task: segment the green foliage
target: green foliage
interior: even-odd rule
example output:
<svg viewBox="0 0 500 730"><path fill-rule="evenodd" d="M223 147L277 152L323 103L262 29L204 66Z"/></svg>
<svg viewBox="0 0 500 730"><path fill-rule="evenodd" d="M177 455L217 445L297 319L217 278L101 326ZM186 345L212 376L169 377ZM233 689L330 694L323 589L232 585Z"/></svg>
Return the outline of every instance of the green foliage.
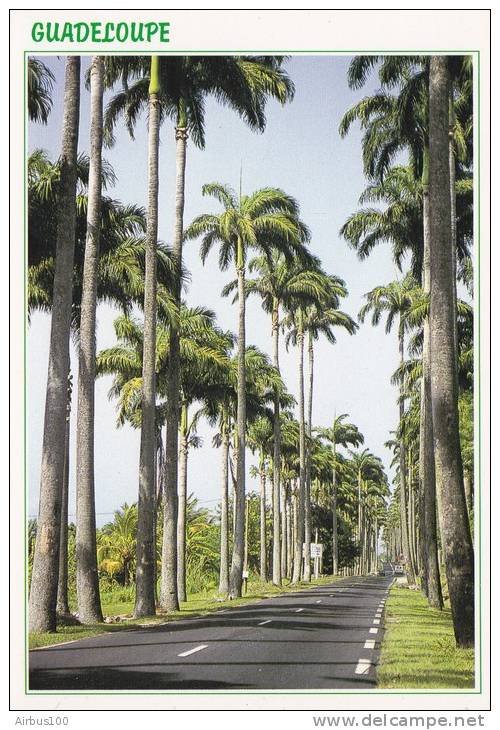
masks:
<svg viewBox="0 0 500 730"><path fill-rule="evenodd" d="M462 393L459 398L459 416L460 438L463 464L464 470L470 475L474 475L474 413L473 392L469 390Z"/></svg>

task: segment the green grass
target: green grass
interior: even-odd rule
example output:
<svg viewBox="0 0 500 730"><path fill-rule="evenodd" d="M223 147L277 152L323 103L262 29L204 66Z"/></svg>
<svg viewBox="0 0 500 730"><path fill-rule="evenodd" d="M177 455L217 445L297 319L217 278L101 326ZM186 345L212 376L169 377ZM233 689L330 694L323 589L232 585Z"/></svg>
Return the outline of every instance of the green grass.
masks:
<svg viewBox="0 0 500 730"><path fill-rule="evenodd" d="M223 601L219 600L215 590L190 595L188 602L182 603L179 611L142 619L138 622L132 618L133 606L133 601L125 602L115 600L113 594L109 597L104 593L102 597L102 605L104 616L124 616L131 617L114 624L101 623L93 625L58 625L56 633L41 633L29 635L29 648L32 649L95 636L100 634L141 628L145 625L159 624L178 619L205 615L223 608L230 608L248 604L280 593L284 593L307 589L312 585L318 585L327 584L338 579L331 576L326 576L316 579L312 579L310 583L303 583L278 587L258 581L249 581L247 594L241 598Z"/></svg>
<svg viewBox="0 0 500 730"><path fill-rule="evenodd" d="M474 687L474 649L456 649L450 608L439 611L428 607L426 599L420 592L398 587L392 587L386 605L386 630L382 646L380 662L377 671L378 687L387 689L404 688L428 689L433 688L460 689Z"/></svg>

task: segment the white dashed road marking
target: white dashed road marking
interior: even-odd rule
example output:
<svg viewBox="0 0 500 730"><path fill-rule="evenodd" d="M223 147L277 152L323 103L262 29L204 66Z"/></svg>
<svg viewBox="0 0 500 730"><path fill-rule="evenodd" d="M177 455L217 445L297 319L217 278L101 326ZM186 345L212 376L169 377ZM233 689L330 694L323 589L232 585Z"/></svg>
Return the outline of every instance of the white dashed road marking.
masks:
<svg viewBox="0 0 500 730"><path fill-rule="evenodd" d="M269 619L267 620L265 620L259 623L258 625L261 626L265 625L271 622L273 620Z"/></svg>
<svg viewBox="0 0 500 730"><path fill-rule="evenodd" d="M369 633L376 634L378 633L378 628L370 628L369 631Z"/></svg>
<svg viewBox="0 0 500 730"><path fill-rule="evenodd" d="M301 612L305 609L302 608L299 608L298 610L297 608L295 612Z"/></svg>
<svg viewBox="0 0 500 730"><path fill-rule="evenodd" d="M364 646L365 649L374 649L375 647L375 640L366 640Z"/></svg>
<svg viewBox="0 0 500 730"><path fill-rule="evenodd" d="M179 657L185 657L195 653L204 649L208 647L208 645L201 645L199 646L194 648L190 650L178 654Z"/></svg>
<svg viewBox="0 0 500 730"><path fill-rule="evenodd" d="M380 623L380 619L375 618L373 621L374 626L375 625L379 625Z"/></svg>
<svg viewBox="0 0 500 730"><path fill-rule="evenodd" d="M370 668L372 665L371 661L367 659L360 659L357 664L355 670L355 674L359 674L363 675L369 673Z"/></svg>
<svg viewBox="0 0 500 730"><path fill-rule="evenodd" d="M322 599L316 601L317 604L321 603L321 600Z"/></svg>

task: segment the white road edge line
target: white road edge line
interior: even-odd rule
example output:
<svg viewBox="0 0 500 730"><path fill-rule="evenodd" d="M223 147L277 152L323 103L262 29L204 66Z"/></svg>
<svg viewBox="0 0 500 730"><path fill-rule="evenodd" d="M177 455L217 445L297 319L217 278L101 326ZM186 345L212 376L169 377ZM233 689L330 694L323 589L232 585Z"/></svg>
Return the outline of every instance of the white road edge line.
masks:
<svg viewBox="0 0 500 730"><path fill-rule="evenodd" d="M208 647L208 645L201 645L189 650L178 654L179 657L186 657L192 654L202 650Z"/></svg>
<svg viewBox="0 0 500 730"><path fill-rule="evenodd" d="M259 623L258 626L262 626L267 624L271 622L273 620L269 619L267 620L265 620Z"/></svg>
<svg viewBox="0 0 500 730"><path fill-rule="evenodd" d="M374 649L375 647L375 640L371 640L369 639L365 641L364 648L367 649Z"/></svg>
<svg viewBox="0 0 500 730"><path fill-rule="evenodd" d="M355 669L355 674L368 674L370 669L372 665L371 661L367 659L359 659Z"/></svg>

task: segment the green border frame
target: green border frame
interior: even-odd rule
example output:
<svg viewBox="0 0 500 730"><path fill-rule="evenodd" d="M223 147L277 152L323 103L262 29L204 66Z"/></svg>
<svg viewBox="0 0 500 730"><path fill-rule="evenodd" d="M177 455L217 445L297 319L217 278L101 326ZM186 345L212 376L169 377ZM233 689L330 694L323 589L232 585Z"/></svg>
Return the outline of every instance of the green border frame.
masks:
<svg viewBox="0 0 500 730"><path fill-rule="evenodd" d="M144 50L76 49L79 56L139 54L179 55L258 54L267 53L271 55L289 54L294 56L319 55L339 56L362 55L407 55L411 54L472 55L477 66L477 124L474 128L473 144L477 148L475 176L477 180L477 224L474 231L474 245L476 252L477 271L474 279L477 283L476 308L474 314L475 337L474 344L477 365L474 376L474 403L475 427L479 425L477 442L474 446L478 457L476 469L478 487L475 491L477 506L477 533L478 576L476 581L479 613L478 618L479 647L475 659L475 677L479 676L479 688L468 690L384 690L343 691L339 690L300 690L292 691L270 690L201 690L164 690L68 691L30 691L28 687L29 670L28 665L29 653L27 613L28 609L28 529L27 426L27 337L28 319L27 296L27 255L28 245L27 194L27 155L28 121L26 113L27 105L27 58L32 55L73 55L67 50L48 50L36 49L24 51L23 65L24 77L23 100L24 125L23 134L24 164L24 239L23 256L24 278L23 294L24 298L24 350L23 355L24 371L23 375L24 387L24 549L25 560L24 571L25 677L25 695L32 696L46 695L71 696L139 696L158 695L163 696L206 695L291 696L312 696L359 695L370 696L431 695L442 696L463 695L483 695L482 610L481 580L482 576L482 524L481 477L482 457L480 432L481 414L480 363L480 294L480 260L480 161L480 94L481 86L480 63L480 51L467 49L427 50L356 50L280 49L180 50L150 49Z"/></svg>

